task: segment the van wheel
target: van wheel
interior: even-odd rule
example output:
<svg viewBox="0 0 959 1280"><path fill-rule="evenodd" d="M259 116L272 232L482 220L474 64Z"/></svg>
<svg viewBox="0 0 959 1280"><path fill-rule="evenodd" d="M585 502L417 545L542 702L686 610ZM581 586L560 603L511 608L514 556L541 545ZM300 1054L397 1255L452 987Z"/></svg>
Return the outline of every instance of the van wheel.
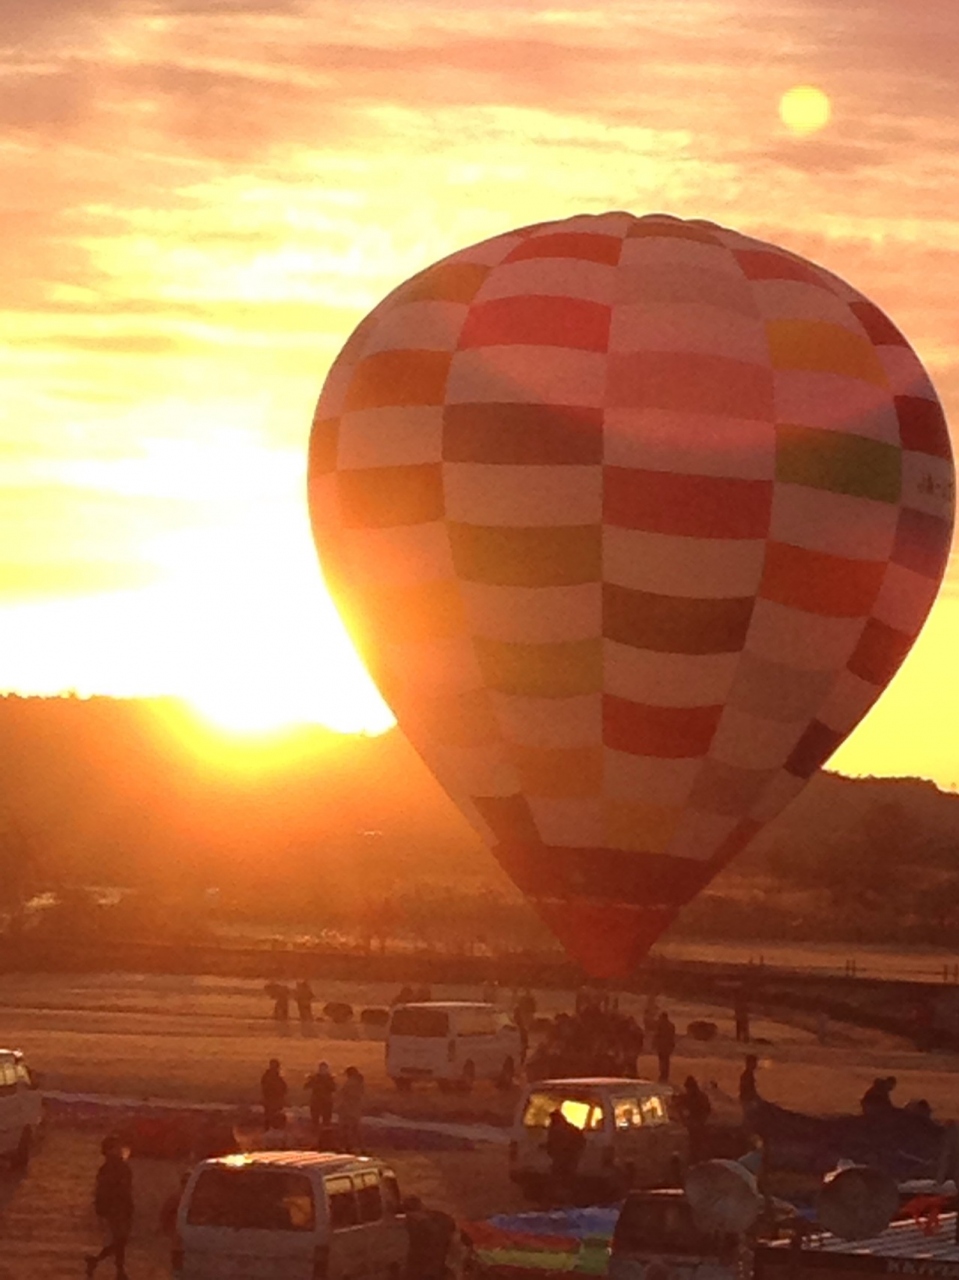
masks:
<svg viewBox="0 0 959 1280"><path fill-rule="evenodd" d="M496 1083L498 1088L505 1091L512 1087L515 1081L515 1065L513 1057L507 1057L504 1062Z"/></svg>
<svg viewBox="0 0 959 1280"><path fill-rule="evenodd" d="M401 1077L393 1078L394 1085L399 1092L411 1092L413 1083L412 1079Z"/></svg>
<svg viewBox="0 0 959 1280"><path fill-rule="evenodd" d="M464 1065L462 1075L460 1082L460 1090L465 1093L471 1092L475 1083L476 1075L476 1071L475 1064L471 1061L467 1061Z"/></svg>
<svg viewBox="0 0 959 1280"><path fill-rule="evenodd" d="M28 1127L23 1130L16 1148L11 1158L11 1167L18 1170L26 1170L29 1164L32 1150L32 1130Z"/></svg>

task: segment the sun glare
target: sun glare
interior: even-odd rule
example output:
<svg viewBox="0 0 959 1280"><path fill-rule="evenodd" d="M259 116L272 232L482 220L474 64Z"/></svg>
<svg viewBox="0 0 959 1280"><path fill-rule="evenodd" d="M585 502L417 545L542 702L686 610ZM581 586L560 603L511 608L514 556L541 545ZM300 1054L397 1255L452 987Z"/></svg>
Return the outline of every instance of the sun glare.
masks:
<svg viewBox="0 0 959 1280"><path fill-rule="evenodd" d="M783 123L794 135L805 136L817 132L827 125L831 117L831 102L825 92L816 86L808 85L798 85L791 88L782 95L779 106L779 114Z"/></svg>

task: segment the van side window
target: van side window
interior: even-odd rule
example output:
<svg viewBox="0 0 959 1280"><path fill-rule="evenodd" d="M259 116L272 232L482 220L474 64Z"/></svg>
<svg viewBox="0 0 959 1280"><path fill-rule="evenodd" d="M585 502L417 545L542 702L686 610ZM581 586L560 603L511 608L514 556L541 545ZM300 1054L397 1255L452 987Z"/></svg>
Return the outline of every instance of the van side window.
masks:
<svg viewBox="0 0 959 1280"><path fill-rule="evenodd" d="M332 1230L340 1230L355 1226L359 1221L357 1199L354 1192L352 1179L347 1175L340 1175L324 1179L328 1199L330 1224Z"/></svg>
<svg viewBox="0 0 959 1280"><path fill-rule="evenodd" d="M668 1122L668 1116L663 1099L657 1095L650 1095L641 1100L643 1123L651 1125L660 1125Z"/></svg>
<svg viewBox="0 0 959 1280"><path fill-rule="evenodd" d="M258 1169L234 1169L213 1167L202 1171L192 1191L187 1217L188 1224L196 1226L223 1227L239 1230L310 1231L314 1230L314 1203L310 1180L302 1174Z"/></svg>
<svg viewBox="0 0 959 1280"><path fill-rule="evenodd" d="M34 1086L27 1066L20 1060L15 1066L16 1079L20 1083L30 1088Z"/></svg>
<svg viewBox="0 0 959 1280"><path fill-rule="evenodd" d="M395 1175L390 1171L384 1170L381 1177L381 1190L385 1214L396 1215L400 1210L401 1197L398 1182Z"/></svg>
<svg viewBox="0 0 959 1280"><path fill-rule="evenodd" d="M457 1020L457 1032L464 1036L494 1035L497 1031L495 1016L492 1011L477 1009L468 1009L459 1014Z"/></svg>
<svg viewBox="0 0 959 1280"><path fill-rule="evenodd" d="M639 1100L634 1097L624 1098L620 1097L614 1100L614 1116L615 1126L617 1130L629 1129L640 1126L643 1121Z"/></svg>
<svg viewBox="0 0 959 1280"><path fill-rule="evenodd" d="M15 1065L11 1062L6 1062L0 1063L0 1096L8 1096L14 1093L16 1088L17 1078Z"/></svg>
<svg viewBox="0 0 959 1280"><path fill-rule="evenodd" d="M368 1171L354 1176L358 1206L360 1223L368 1223L380 1221L383 1217L383 1200L380 1187L379 1174L374 1171Z"/></svg>

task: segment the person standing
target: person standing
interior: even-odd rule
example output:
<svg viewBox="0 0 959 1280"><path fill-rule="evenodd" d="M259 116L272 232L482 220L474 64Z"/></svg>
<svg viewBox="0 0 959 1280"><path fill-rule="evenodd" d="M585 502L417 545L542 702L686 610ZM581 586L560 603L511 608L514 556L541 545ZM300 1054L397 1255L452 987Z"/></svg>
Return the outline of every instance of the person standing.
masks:
<svg viewBox="0 0 959 1280"><path fill-rule="evenodd" d="M105 1229L107 1241L99 1254L85 1256L86 1277L93 1277L100 1262L112 1256L115 1261L117 1280L127 1280L125 1265L126 1250L131 1230L134 1207L132 1185L132 1174L128 1162L129 1153L118 1136L111 1135L104 1139L101 1148L104 1160L96 1175L94 1194L94 1208Z"/></svg>
<svg viewBox="0 0 959 1280"><path fill-rule="evenodd" d="M676 1043L676 1029L665 1010L660 1013L656 1023L653 1038L653 1046L657 1055L659 1064L659 1083L668 1083L670 1073L671 1059Z"/></svg>
<svg viewBox="0 0 959 1280"><path fill-rule="evenodd" d="M360 1134L365 1086L364 1078L358 1069L351 1065L346 1068L344 1075L344 1082L340 1089L337 1110L337 1118L339 1123L341 1144L346 1152L358 1152L360 1148Z"/></svg>
<svg viewBox="0 0 959 1280"><path fill-rule="evenodd" d="M334 1098L336 1091L336 1084L327 1062L323 1061L318 1063L316 1071L306 1078L305 1085L310 1097L309 1105L311 1118L318 1140L324 1130L328 1131L332 1123Z"/></svg>
<svg viewBox="0 0 959 1280"><path fill-rule="evenodd" d="M306 980L301 980L296 983L294 994L299 1020L303 1027L313 1023L312 1003L315 997L310 983Z"/></svg>
<svg viewBox="0 0 959 1280"><path fill-rule="evenodd" d="M268 1130L274 1128L278 1116L284 1114L288 1096L288 1087L281 1073L280 1061L274 1058L270 1062L260 1081L262 1102L264 1115L264 1127Z"/></svg>
<svg viewBox="0 0 959 1280"><path fill-rule="evenodd" d="M747 990L744 984L737 989L734 1001L735 1040L739 1043L750 1043L750 1010Z"/></svg>
<svg viewBox="0 0 959 1280"><path fill-rule="evenodd" d="M705 1158L706 1142L706 1127L712 1110L711 1102L694 1077L688 1076L684 1083L684 1089L679 1101L682 1116L686 1126L689 1138L689 1155L690 1163L696 1163Z"/></svg>

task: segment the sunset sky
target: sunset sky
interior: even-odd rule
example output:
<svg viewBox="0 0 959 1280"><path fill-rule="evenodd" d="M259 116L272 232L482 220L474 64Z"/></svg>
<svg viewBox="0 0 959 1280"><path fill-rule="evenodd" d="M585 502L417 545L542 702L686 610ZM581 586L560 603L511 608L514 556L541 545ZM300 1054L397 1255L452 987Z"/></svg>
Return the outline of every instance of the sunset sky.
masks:
<svg viewBox="0 0 959 1280"><path fill-rule="evenodd" d="M528 0L148 0L0 0L0 326L4 393L0 418L0 688L27 693L181 694L222 719L251 725L300 716L346 730L383 728L389 721L351 650L319 581L303 491L310 415L330 363L356 322L393 286L443 254L520 224L615 208L708 218L806 254L846 278L891 314L927 363L951 419L959 423L959 119L955 80L957 0L611 0L560 6ZM954 568L922 638L890 692L832 763L851 773L916 774L959 786L959 579Z"/></svg>

